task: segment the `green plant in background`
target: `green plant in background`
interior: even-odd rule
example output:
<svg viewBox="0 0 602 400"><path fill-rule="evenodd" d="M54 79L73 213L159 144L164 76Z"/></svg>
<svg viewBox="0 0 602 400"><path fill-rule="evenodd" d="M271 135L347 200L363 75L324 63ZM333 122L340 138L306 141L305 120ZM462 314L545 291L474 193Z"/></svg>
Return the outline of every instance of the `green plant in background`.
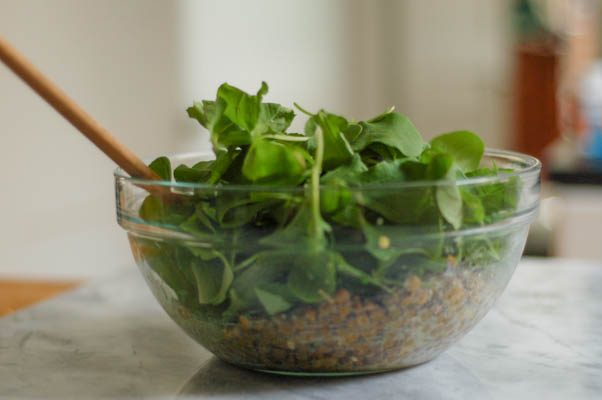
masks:
<svg viewBox="0 0 602 400"><path fill-rule="evenodd" d="M187 114L209 130L215 158L192 165L178 165L173 172L173 180L198 184L193 194L176 203L168 203L150 194L141 205L140 216L148 222L173 227L194 237L195 241L161 242L143 241L149 264L185 304L200 306L224 318L230 318L240 312L263 312L274 315L300 304L311 304L329 300L338 288L348 288L361 293L387 292L402 284L409 273L421 275L443 271L448 267L449 255L455 255L467 267L478 267L496 259L504 244L499 240L476 237L470 240L445 239L441 233L494 222L516 208L518 183L514 177L503 183L463 186L457 183L468 177L491 176L507 171L480 167L485 145L478 136L468 131L447 132L426 143L408 118L391 109L367 121L352 121L324 110L312 113L295 104L296 108L308 117L303 133L289 132L296 112L279 104L263 102L269 87L263 82L257 94L249 94L227 84L220 85L215 99L195 102ZM396 243L393 238L402 238L407 227L424 229L424 233L435 233L434 238L414 243ZM149 165L164 180L172 180L172 168L167 157L160 157ZM420 181L438 182L433 185L418 185L400 190L396 184Z"/></svg>
<svg viewBox="0 0 602 400"><path fill-rule="evenodd" d="M545 7L546 3L541 1L527 0L515 0L512 7L512 13L514 30L519 42L527 42L532 40L551 39L555 38L556 34L551 28L545 18Z"/></svg>

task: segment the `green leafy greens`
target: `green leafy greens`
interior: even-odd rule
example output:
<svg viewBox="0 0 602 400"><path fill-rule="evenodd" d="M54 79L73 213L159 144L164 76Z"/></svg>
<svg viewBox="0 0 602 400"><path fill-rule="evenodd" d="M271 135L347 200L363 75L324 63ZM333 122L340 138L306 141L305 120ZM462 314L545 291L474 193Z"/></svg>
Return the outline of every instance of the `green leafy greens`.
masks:
<svg viewBox="0 0 602 400"><path fill-rule="evenodd" d="M474 185L459 185L464 178L496 175L501 172L497 167L480 167L485 145L476 134L466 131L447 132L426 143L409 119L391 109L367 121L356 121L322 110L312 113L294 104L307 118L303 134L289 131L296 112L279 104L263 102L269 87L264 82L256 94L249 94L228 84L220 85L215 100L196 101L186 112L209 131L215 157L192 165L179 165L173 171L168 157L159 157L149 166L162 180L204 184L180 202L169 203L151 194L141 204L140 216L149 223L168 227L191 235L195 240L154 241L150 239L140 239L142 253L155 271L183 302L206 308L226 319L244 311L278 314L298 305L330 301L339 287L367 293L389 291L402 284L408 274L427 274L445 271L448 255L460 256L466 265L484 264L496 258L504 243L479 236L462 241L441 233L496 222L517 207L519 182L512 176L503 182ZM418 239L420 232L435 234ZM412 182L432 182L428 184L405 185Z"/></svg>

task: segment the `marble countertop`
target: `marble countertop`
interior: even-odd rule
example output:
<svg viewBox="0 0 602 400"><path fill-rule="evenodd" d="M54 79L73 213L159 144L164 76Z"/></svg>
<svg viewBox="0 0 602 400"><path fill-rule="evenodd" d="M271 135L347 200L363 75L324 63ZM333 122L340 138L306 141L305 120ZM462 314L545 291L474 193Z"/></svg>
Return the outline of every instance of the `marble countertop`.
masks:
<svg viewBox="0 0 602 400"><path fill-rule="evenodd" d="M507 290L495 307L461 342L433 361L414 368L385 374L348 378L298 378L278 377L242 370L220 362L186 336L161 310L135 268L121 271L114 277L96 281L77 290L39 305L0 319L0 399L205 399L402 399L600 399L602 393L602 265L564 260L526 260L521 263Z"/></svg>

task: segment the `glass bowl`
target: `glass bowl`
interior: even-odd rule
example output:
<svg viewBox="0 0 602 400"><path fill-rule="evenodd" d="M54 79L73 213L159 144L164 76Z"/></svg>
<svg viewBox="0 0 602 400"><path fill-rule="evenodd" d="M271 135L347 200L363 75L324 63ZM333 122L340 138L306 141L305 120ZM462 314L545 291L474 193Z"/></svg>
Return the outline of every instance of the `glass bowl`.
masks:
<svg viewBox="0 0 602 400"><path fill-rule="evenodd" d="M118 223L127 231L133 255L148 285L166 312L185 332L220 359L242 367L276 373L333 375L371 373L411 366L431 360L461 338L486 314L508 283L521 256L529 229L538 208L540 163L532 157L512 152L487 150L482 163L507 172L455 181L425 181L367 185L353 188L321 187L322 213L330 227L323 249L309 251L304 235L293 229L276 232L273 224L262 219L262 209L292 213L281 217L299 229L311 218L302 207L308 194L304 187L223 186L134 179L117 169L115 176ZM464 222L457 230L436 215L436 196L450 192L462 193ZM372 224L363 227L339 225L327 206L343 199L356 205ZM209 153L171 156L172 166L211 158ZM479 194L485 211L471 203L471 194ZM487 219L472 223L470 216L485 212ZM143 209L154 203L151 219Z"/></svg>

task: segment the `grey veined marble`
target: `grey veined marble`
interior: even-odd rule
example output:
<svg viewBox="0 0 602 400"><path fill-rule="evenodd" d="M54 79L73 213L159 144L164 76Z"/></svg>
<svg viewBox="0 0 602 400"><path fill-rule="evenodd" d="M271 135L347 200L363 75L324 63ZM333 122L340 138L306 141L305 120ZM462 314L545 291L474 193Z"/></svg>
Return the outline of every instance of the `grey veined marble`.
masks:
<svg viewBox="0 0 602 400"><path fill-rule="evenodd" d="M0 319L0 399L193 399L197 398L226 399L493 399L602 399L602 265L590 265L578 262L527 260L520 265L508 289L496 306L475 329L458 344L434 361L417 367L386 374L347 378L292 378L272 376L239 369L218 361L184 335L159 307L134 268L114 278L94 283L40 305Z"/></svg>

